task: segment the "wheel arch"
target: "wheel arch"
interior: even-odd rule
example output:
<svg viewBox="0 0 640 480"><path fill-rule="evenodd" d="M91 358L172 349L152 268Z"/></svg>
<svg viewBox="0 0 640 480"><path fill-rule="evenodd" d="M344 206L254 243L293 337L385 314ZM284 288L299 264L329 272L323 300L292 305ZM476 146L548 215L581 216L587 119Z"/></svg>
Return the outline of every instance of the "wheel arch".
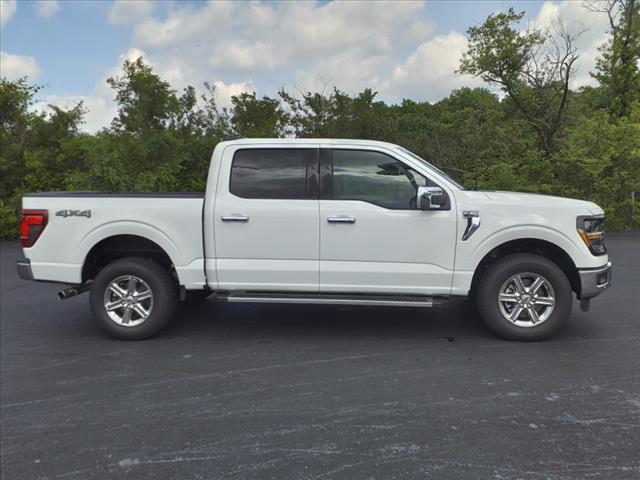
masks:
<svg viewBox="0 0 640 480"><path fill-rule="evenodd" d="M520 253L528 253L540 255L554 262L565 274L574 292L579 292L580 288L580 280L578 270L571 256L561 247L550 241L537 238L522 238L507 241L495 247L485 254L478 264L474 272L471 283L470 294L473 295L483 274L490 265L497 260L511 254Z"/></svg>
<svg viewBox="0 0 640 480"><path fill-rule="evenodd" d="M82 268L82 283L94 278L100 270L110 263L119 259L129 257L140 257L149 258L153 260L166 270L170 272L174 270L174 262L162 246L155 242L143 236L131 234L116 234L101 239L91 247L85 256Z"/></svg>

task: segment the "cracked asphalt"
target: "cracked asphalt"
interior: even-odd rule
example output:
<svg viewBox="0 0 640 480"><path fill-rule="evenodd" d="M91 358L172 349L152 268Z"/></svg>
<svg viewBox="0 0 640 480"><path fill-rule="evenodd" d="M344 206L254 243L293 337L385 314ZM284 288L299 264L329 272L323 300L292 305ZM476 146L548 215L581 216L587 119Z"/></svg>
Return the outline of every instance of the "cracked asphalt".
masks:
<svg viewBox="0 0 640 480"><path fill-rule="evenodd" d="M613 287L593 302L589 313L581 313L576 302L570 320L552 340L538 343L502 342L483 326L462 301L440 310L217 304L211 301L180 307L170 327L151 340L131 343L107 339L92 322L86 294L61 302L55 296L57 285L22 281L15 274L16 243L1 243L0 355L0 470L2 479L90 478L181 479L572 479L640 479L640 233L610 233L608 244L614 267Z"/></svg>

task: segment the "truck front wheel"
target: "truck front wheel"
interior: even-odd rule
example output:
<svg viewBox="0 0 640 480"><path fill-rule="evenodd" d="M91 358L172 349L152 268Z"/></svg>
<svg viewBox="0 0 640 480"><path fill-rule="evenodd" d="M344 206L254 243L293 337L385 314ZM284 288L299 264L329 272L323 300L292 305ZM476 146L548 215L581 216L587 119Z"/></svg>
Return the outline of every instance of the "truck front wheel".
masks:
<svg viewBox="0 0 640 480"><path fill-rule="evenodd" d="M90 296L90 306L94 317L105 332L114 338L126 340L140 340L155 334L165 326L173 314L177 299L177 290L168 272L151 259L132 257L118 260L108 265L99 272L91 285Z"/></svg>
<svg viewBox="0 0 640 480"><path fill-rule="evenodd" d="M522 253L505 256L490 265L480 280L476 298L478 309L483 320L500 337L511 340L535 341L545 339L557 331L570 314L572 303L572 292L570 284L565 274L556 264L545 258L538 255Z"/></svg>

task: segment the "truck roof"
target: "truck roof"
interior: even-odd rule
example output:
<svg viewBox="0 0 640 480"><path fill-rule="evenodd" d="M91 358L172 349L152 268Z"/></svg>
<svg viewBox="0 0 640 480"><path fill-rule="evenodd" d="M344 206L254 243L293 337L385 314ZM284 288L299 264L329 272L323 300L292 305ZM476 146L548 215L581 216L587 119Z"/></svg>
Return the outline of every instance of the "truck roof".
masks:
<svg viewBox="0 0 640 480"><path fill-rule="evenodd" d="M260 143L265 144L314 144L363 145L372 146L372 145L394 149L399 147L398 145L386 142L372 140L352 139L309 138L243 138L241 139L237 139L224 141L219 144L230 145L243 145Z"/></svg>

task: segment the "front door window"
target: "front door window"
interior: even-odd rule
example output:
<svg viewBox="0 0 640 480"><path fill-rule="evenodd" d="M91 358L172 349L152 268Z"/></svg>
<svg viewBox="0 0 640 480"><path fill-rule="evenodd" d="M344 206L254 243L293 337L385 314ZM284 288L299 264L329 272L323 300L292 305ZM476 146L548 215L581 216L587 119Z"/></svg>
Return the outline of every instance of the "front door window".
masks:
<svg viewBox="0 0 640 480"><path fill-rule="evenodd" d="M333 170L332 187L334 200L359 200L371 203L389 209L415 209L417 190L419 186L427 186L428 180L415 170L390 156L376 151L336 149L333 152Z"/></svg>

